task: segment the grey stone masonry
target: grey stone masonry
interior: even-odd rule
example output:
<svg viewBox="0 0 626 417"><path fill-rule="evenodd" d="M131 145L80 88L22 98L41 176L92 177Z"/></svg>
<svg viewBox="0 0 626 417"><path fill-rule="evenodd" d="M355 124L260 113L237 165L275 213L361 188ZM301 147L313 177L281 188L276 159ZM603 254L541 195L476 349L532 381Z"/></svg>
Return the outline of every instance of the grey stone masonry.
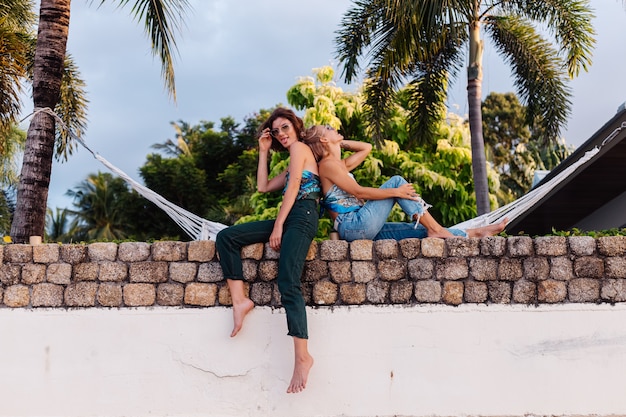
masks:
<svg viewBox="0 0 626 417"><path fill-rule="evenodd" d="M321 306L403 304L442 304L454 306L462 304L521 304L530 305L568 303L626 303L626 236L602 237L519 237L502 237L437 239L433 238L350 242L333 240L312 243L301 279L304 298L309 306ZM213 241L188 242L162 241L150 244L141 242L76 244L0 245L0 308L118 308L151 306L205 308L232 304ZM241 249L246 292L257 305L280 307L280 296L276 281L280 254L263 244L254 244Z"/></svg>

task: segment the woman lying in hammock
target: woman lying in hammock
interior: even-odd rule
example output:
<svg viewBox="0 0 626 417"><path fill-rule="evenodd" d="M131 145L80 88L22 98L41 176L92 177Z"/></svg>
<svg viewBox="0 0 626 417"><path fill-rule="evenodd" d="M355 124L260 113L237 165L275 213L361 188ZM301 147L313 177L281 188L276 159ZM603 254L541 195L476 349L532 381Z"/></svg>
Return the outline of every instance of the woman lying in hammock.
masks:
<svg viewBox="0 0 626 417"><path fill-rule="evenodd" d="M428 212L429 205L418 195L412 185L400 176L393 176L379 188L363 187L357 183L350 172L364 160L372 149L371 144L359 141L344 140L343 136L330 126L313 126L307 130L304 141L312 150L318 163L321 184L324 197L321 203L325 207L334 223L334 228L339 234L340 238L349 241L360 239L376 240L381 239L395 239L435 237L446 238L455 236L474 237L482 237L495 235L503 231L507 222L506 218L497 224L466 230L444 228ZM386 221L393 207L396 202L415 223L390 222ZM349 156L342 160L341 148L354 152Z"/></svg>

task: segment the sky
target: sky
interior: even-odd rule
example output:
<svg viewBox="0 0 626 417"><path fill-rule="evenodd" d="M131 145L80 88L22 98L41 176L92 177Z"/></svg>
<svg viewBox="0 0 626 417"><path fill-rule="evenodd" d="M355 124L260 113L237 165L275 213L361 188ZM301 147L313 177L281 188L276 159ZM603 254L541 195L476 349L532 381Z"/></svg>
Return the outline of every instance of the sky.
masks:
<svg viewBox="0 0 626 417"><path fill-rule="evenodd" d="M217 129L221 118L230 116L239 122L260 109L287 103L286 92L300 77L311 76L313 68L330 65L336 69L337 84L347 91L356 91L359 86L340 83L334 40L342 18L353 2L349 0L190 0L192 8L177 39L178 51L175 61L177 100L173 101L165 90L159 61L150 53L149 42L141 25L132 19L129 8L118 9L111 4L74 0L71 9L68 49L78 67L85 82L89 103L87 132L84 137L89 147L136 180L141 182L138 170L145 162L147 154L155 152L151 145L175 138L171 122L185 121L193 126L203 120L215 122ZM597 42L592 66L572 81L572 113L562 137L575 148L584 142L614 115L620 105L626 101L626 55L623 41L626 37L626 8L621 0L592 1L596 16L594 23ZM48 207L72 208L72 200L64 194L74 188L90 174L109 171L79 144L77 151L65 162L54 161L48 200ZM487 43L484 54L483 97L492 92L505 93L514 91L509 69ZM465 70L451 86L448 102L451 112L467 115L466 82ZM32 102L25 96L23 117L32 112ZM21 126L27 130L29 118Z"/></svg>

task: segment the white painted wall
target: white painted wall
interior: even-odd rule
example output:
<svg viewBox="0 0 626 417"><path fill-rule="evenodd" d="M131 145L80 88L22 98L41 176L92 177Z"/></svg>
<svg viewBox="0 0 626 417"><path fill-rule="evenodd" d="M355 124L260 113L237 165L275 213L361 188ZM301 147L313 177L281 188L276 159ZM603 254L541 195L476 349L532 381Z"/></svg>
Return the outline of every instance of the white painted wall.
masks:
<svg viewBox="0 0 626 417"><path fill-rule="evenodd" d="M258 307L248 316L243 331L234 339L229 338L232 310L225 308L191 309L156 308L152 309L0 310L0 416L127 417L160 416L261 416L284 417L338 416L351 417L387 416L548 415L606 415L626 413L626 305L569 305L557 306L444 306L319 308L309 310L310 350L316 361L310 375L308 388L301 394L285 394L292 367L292 341L287 335L284 311Z"/></svg>

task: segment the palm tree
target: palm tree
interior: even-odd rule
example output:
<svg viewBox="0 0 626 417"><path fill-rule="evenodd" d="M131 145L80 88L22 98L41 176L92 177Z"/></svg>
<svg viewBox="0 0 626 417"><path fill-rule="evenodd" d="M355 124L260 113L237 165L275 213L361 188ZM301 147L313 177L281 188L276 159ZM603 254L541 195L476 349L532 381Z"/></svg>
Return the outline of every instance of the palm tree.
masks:
<svg viewBox="0 0 626 417"><path fill-rule="evenodd" d="M73 190L68 190L66 194L74 199L73 204L77 210L66 210L65 217L67 214L75 216L77 223L71 226L71 235L74 240L112 240L125 238L129 229L126 225L124 208L125 202L123 195L129 193L127 185L122 178L115 178L109 173L91 174Z"/></svg>
<svg viewBox="0 0 626 417"><path fill-rule="evenodd" d="M32 117L28 131L20 182L18 187L16 212L12 226L11 234L15 242L25 242L30 235L44 235L47 197L51 172L56 128L55 119L47 113L39 112ZM55 109L60 100L70 15L70 0L41 0L37 40L34 57L33 80L33 100L35 109ZM187 0L136 0L132 3L132 12L137 20L142 22L150 38L153 53L160 57L163 77L170 96L175 100L175 93L172 48L175 48L174 32L179 29L179 24L188 6ZM126 6L130 0L117 0L119 6Z"/></svg>
<svg viewBox="0 0 626 417"><path fill-rule="evenodd" d="M595 41L589 2L584 0L554 0L540 1L506 0L447 0L361 0L344 15L336 41L345 81L350 82L360 71L359 58L368 58L366 103L375 126L382 126L393 98L393 92L407 82L412 102L412 134L427 143L432 136L430 121L439 116L446 97L448 81L457 77L464 55L468 56L468 103L472 153L472 165L478 215L490 211L481 114L483 33L489 37L496 50L512 68L517 94L526 104L526 119L529 126L538 125L546 135L541 139L546 143L556 140L570 112L569 89L566 78L576 76L591 63L590 57ZM372 132L378 143L381 139L379 128ZM544 34L552 35L553 42L546 40Z"/></svg>

